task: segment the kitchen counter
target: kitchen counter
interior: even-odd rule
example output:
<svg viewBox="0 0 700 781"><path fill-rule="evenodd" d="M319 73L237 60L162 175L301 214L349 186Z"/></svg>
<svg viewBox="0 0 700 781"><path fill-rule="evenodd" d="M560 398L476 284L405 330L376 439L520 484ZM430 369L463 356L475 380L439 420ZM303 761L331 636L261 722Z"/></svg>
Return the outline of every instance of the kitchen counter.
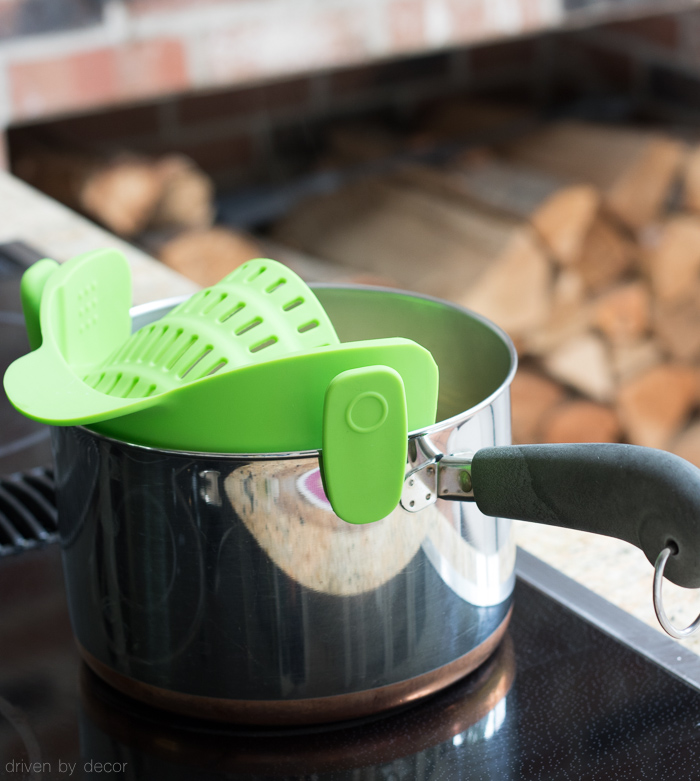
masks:
<svg viewBox="0 0 700 781"><path fill-rule="evenodd" d="M80 253L107 246L119 248L129 260L133 272L134 303L190 293L197 289L195 285L122 240L116 238L93 223L50 199L8 174L0 172L0 242L21 240L61 262ZM639 550L624 542L583 533L526 523L516 522L516 539L520 546L606 599L660 631L652 606L652 590L653 568ZM671 620L679 626L689 623L700 610L700 593L687 592L666 582L664 588L665 605ZM700 635L680 643L700 655Z"/></svg>
<svg viewBox="0 0 700 781"><path fill-rule="evenodd" d="M62 262L76 255L104 247L112 247L122 251L130 263L133 279L133 302L137 304L160 298L181 295L194 292L197 288L195 284L159 263L141 251L34 189L8 173L0 171L0 242L22 241L57 261Z"/></svg>

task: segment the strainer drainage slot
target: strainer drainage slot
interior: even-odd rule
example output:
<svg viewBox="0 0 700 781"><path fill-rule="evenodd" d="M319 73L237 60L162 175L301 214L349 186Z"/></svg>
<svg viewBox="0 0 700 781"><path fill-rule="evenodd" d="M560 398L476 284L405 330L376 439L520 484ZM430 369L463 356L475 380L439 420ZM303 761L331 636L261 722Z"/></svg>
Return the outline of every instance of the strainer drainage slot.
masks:
<svg viewBox="0 0 700 781"><path fill-rule="evenodd" d="M252 274L248 277L246 281L250 282L254 280L259 277L267 271L267 266L261 266Z"/></svg>
<svg viewBox="0 0 700 781"><path fill-rule="evenodd" d="M270 294L274 292L283 286L287 283L286 279L281 278L274 283L269 286L265 289L266 293Z"/></svg>
<svg viewBox="0 0 700 781"><path fill-rule="evenodd" d="M121 380L122 378L122 373L117 373L116 377L112 383L106 391L102 391L108 395L112 394L112 393Z"/></svg>
<svg viewBox="0 0 700 781"><path fill-rule="evenodd" d="M250 353L255 353L260 351L277 343L278 339L274 336L253 345L249 348Z"/></svg>
<svg viewBox="0 0 700 781"><path fill-rule="evenodd" d="M282 309L286 312L290 311L304 303L304 299L301 297L297 297L283 306Z"/></svg>
<svg viewBox="0 0 700 781"><path fill-rule="evenodd" d="M133 393L140 381L140 377L136 376L132 381L130 385L125 392L122 397L127 398Z"/></svg>
<svg viewBox="0 0 700 781"><path fill-rule="evenodd" d="M217 307L225 301L228 297L228 293L224 292L217 297L214 297L212 301L206 306L202 310L202 314L206 315L213 311Z"/></svg>
<svg viewBox="0 0 700 781"><path fill-rule="evenodd" d="M210 376L214 374L227 365L227 361L221 361L216 365L208 372L206 376Z"/></svg>
<svg viewBox="0 0 700 781"><path fill-rule="evenodd" d="M240 302L230 310L220 317L218 320L219 323L224 323L244 308L246 304Z"/></svg>
<svg viewBox="0 0 700 781"><path fill-rule="evenodd" d="M317 320L313 320L301 325L296 329L300 333L305 333L309 331L314 329L319 326L319 322Z"/></svg>
<svg viewBox="0 0 700 781"><path fill-rule="evenodd" d="M140 359L143 363L150 361L161 345L164 337L165 337L169 329L167 325L152 339L150 339L151 334L153 333L156 327L155 326L149 331L149 344Z"/></svg>
<svg viewBox="0 0 700 781"><path fill-rule="evenodd" d="M185 370L179 375L181 379L185 378L203 359L213 351L213 347L210 345L205 348Z"/></svg>
<svg viewBox="0 0 700 781"><path fill-rule="evenodd" d="M192 336L175 355L167 364L166 367L168 370L172 370L176 365L186 354L198 340L198 336Z"/></svg>
<svg viewBox="0 0 700 781"><path fill-rule="evenodd" d="M259 325L263 322L261 318L257 317L236 329L234 333L238 336L242 335L251 330Z"/></svg>
<svg viewBox="0 0 700 781"><path fill-rule="evenodd" d="M156 364L161 364L165 361L165 357L168 353L177 343L183 333L183 329L177 329L173 335L171 330L171 338L166 343L159 353L151 361Z"/></svg>

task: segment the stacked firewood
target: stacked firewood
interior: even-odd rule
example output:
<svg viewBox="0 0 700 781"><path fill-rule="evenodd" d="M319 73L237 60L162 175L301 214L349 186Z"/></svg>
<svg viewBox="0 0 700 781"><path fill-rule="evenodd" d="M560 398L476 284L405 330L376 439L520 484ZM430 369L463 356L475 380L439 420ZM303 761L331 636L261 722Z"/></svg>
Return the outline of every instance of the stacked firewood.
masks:
<svg viewBox="0 0 700 781"><path fill-rule="evenodd" d="M700 150L659 132L578 122L549 123L509 142L458 154L445 166L408 165L350 183L339 191L303 202L273 228L275 240L331 262L391 278L398 286L451 300L480 312L502 326L516 342L522 366L513 386L513 429L516 442L621 441L673 450L700 465ZM386 152L391 143L375 136L372 141ZM356 151L345 133L343 154Z"/></svg>
<svg viewBox="0 0 700 781"><path fill-rule="evenodd" d="M48 195L95 220L116 234L134 241L170 267L204 286L212 285L242 263L261 254L262 250L253 238L240 232L214 225L214 186L212 180L189 159L181 155L149 156L130 153L92 153L36 145L23 151L13 166L15 173Z"/></svg>

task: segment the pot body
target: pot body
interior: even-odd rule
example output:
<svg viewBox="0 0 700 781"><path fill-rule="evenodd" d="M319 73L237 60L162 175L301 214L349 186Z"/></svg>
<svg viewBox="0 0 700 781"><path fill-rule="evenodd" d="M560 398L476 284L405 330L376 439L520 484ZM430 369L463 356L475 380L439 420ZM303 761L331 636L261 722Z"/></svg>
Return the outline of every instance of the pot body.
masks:
<svg viewBox="0 0 700 781"><path fill-rule="evenodd" d="M98 674L128 693L159 706L212 718L273 724L331 721L361 716L407 703L440 689L478 666L496 646L507 624L514 581L515 550L510 521L483 517L473 503L442 502L412 514L399 507L384 520L363 526L348 525L334 515L321 487L318 453L235 455L162 451L108 439L85 428L55 428L53 434L61 536L68 596L74 631L84 657ZM440 369L439 423L408 438L407 471L425 459L419 443L426 439L442 453L461 453L510 442L509 384L515 368L515 353L507 337L490 323L460 307L396 291L341 287L315 289L342 341L397 336L412 338L431 351ZM155 305L135 311L135 328L161 316L168 305Z"/></svg>

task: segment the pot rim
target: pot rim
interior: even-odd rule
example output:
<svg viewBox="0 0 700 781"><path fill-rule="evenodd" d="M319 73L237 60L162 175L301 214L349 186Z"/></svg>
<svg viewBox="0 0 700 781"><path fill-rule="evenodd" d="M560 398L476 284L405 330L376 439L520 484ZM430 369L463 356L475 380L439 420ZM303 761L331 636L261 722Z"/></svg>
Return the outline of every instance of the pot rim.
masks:
<svg viewBox="0 0 700 781"><path fill-rule="evenodd" d="M510 386L518 368L518 355L512 340L502 328L484 316L458 304L435 297L401 289L377 286L340 283L315 283L309 285L313 289L350 289L395 294L428 301L452 309L482 323L499 337L508 350L510 361L509 371L499 386L490 394L475 405L457 414L426 427L409 432L408 441L433 434L459 425L488 406ZM137 444L107 436L84 426L76 426L98 439L151 452L192 456L211 456L223 459L252 460L320 458L321 449L259 453L242 453L178 450ZM191 296L183 295L158 300L133 306L130 310L132 318L144 315L167 306L174 307Z"/></svg>

